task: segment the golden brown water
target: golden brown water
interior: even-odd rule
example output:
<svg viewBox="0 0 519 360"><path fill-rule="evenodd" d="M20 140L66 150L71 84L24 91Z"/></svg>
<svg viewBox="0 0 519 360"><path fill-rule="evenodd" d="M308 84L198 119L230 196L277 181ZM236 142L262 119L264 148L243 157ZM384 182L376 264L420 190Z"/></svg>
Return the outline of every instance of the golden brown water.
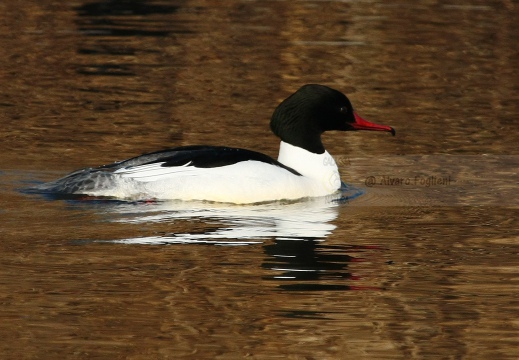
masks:
<svg viewBox="0 0 519 360"><path fill-rule="evenodd" d="M241 359L517 359L519 355L519 251L518 164L519 5L513 1L349 1L162 1L64 2L50 0L0 3L0 119L2 123L0 170L0 358L11 359ZM323 138L328 151L336 157L353 199L339 204L326 200L238 207L200 203L138 203L48 200L19 190L36 182L50 180L77 168L103 164L165 147L205 143L245 147L276 156L278 141L268 130L268 119L277 103L304 83L322 83L346 92L362 117L397 128L397 137L376 133L329 133Z"/></svg>

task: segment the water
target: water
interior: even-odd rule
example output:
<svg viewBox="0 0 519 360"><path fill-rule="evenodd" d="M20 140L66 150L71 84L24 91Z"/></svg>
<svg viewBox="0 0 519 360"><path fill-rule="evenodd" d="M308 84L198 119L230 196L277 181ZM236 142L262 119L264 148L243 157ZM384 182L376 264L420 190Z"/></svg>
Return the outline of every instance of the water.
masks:
<svg viewBox="0 0 519 360"><path fill-rule="evenodd" d="M56 2L51 0L0 3L1 84L0 233L0 355L7 359L30 358L227 359L248 358L333 359L515 359L519 357L518 206L518 52L518 5L512 1L466 1L454 4L429 1L384 2L380 1L224 1L158 1ZM329 133L322 138L328 151L335 156L348 189L349 201L326 199L247 206L200 203L53 200L20 191L33 184L54 179L78 168L99 165L167 147L195 144L228 145L254 149L276 157L279 142L268 130L268 120L276 104L304 83L322 83L346 92L363 118L396 127L397 137L376 133Z"/></svg>

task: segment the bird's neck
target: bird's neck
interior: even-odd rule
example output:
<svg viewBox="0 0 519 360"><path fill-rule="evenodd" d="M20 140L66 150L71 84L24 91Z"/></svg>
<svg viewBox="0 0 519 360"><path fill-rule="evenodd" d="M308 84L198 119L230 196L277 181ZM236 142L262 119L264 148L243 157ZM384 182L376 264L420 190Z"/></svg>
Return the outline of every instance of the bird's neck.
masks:
<svg viewBox="0 0 519 360"><path fill-rule="evenodd" d="M333 158L328 152L323 149L323 153L317 154L297 146L281 141L280 146L278 161L287 166L295 170L304 176L311 177L321 176L325 174L338 174L338 168Z"/></svg>

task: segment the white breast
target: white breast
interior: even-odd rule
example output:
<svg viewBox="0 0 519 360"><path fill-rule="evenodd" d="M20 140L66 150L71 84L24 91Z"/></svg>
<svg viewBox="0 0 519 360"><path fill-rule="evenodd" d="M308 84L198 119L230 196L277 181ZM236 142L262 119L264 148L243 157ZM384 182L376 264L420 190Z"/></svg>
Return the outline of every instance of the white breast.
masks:
<svg viewBox="0 0 519 360"><path fill-rule="evenodd" d="M289 144L281 141L278 161L289 167L294 169L304 176L320 184L322 190L328 194L333 192L340 188L341 184L340 175L334 158L326 151L322 154L315 154L301 148Z"/></svg>

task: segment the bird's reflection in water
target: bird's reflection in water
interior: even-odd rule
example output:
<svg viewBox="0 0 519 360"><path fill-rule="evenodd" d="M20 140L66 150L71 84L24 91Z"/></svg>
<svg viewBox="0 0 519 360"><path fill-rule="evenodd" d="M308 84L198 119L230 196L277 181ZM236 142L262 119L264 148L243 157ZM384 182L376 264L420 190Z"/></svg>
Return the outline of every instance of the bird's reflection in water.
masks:
<svg viewBox="0 0 519 360"><path fill-rule="evenodd" d="M158 235L139 237L132 237L111 241L129 244L201 244L224 245L244 245L261 243L273 239L324 239L337 227L331 222L338 217L338 207L351 201L362 194L363 190L352 187L344 187L343 191L330 196L297 201L247 205L233 205L217 203L197 202L181 202L169 201L138 205L120 203L110 207L101 207L105 213L111 214L111 222L130 223L171 223L172 232ZM180 231L175 231L175 222L182 220L193 220L212 225L204 231L186 231L185 227Z"/></svg>
<svg viewBox="0 0 519 360"><path fill-rule="evenodd" d="M272 244L263 246L268 257L262 267L275 271L274 275L266 277L266 279L281 281L279 288L284 290L301 291L346 290L354 290L369 289L365 287L352 285L350 280L354 281L359 279L347 268L352 263L356 263L366 261L360 256L349 255L353 253L361 254L379 248L375 246L327 245L320 239L313 238L299 239L280 239L275 240Z"/></svg>
<svg viewBox="0 0 519 360"><path fill-rule="evenodd" d="M235 205L200 202L153 202L145 204L125 203L118 203L108 207L100 206L103 211L111 215L109 221L132 224L157 222L171 224L171 232L156 235L107 240L114 243L158 245L177 244L189 244L231 246L238 246L262 244L266 257L261 267L270 270L272 274L264 277L265 280L279 281L279 289L293 291L352 290L360 288L351 284L356 279L348 268L352 262L363 262L361 254L373 249L343 244L337 245L327 244L325 240L337 226L332 223L337 217L340 206L348 206L351 201L363 194L363 190L352 187L345 186L341 192L332 196L285 203L280 202L264 204L246 205ZM196 220L203 228L197 227L191 231L184 226L174 229L183 220Z"/></svg>

